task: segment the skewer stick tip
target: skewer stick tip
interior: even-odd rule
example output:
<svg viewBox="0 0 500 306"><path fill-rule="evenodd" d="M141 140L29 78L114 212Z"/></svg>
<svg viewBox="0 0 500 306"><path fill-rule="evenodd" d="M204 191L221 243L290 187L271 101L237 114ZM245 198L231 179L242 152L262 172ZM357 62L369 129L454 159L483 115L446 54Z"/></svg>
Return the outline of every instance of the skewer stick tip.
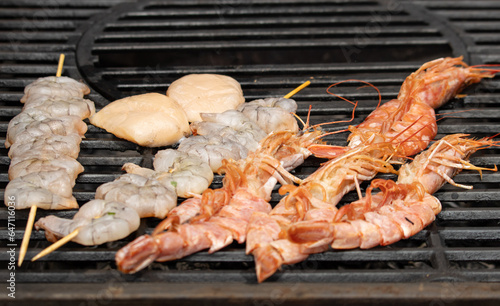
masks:
<svg viewBox="0 0 500 306"><path fill-rule="evenodd" d="M60 54L58 65L56 76L59 77L62 75L63 63L64 65L65 56L64 54Z"/></svg>
<svg viewBox="0 0 500 306"><path fill-rule="evenodd" d="M40 258L49 254L65 244L70 241L79 234L79 227L72 232L66 236L59 240L40 252L36 256L31 259L32 262L37 260Z"/></svg>
<svg viewBox="0 0 500 306"><path fill-rule="evenodd" d="M18 263L19 268L22 264L27 251L28 245L30 239L35 217L36 215L37 207L36 205L32 205L30 211L26 226L25 231L20 249Z"/></svg>
<svg viewBox="0 0 500 306"><path fill-rule="evenodd" d="M311 82L309 81L307 81L305 82L290 92L286 95L283 97L287 99L291 97L301 90L308 86Z"/></svg>

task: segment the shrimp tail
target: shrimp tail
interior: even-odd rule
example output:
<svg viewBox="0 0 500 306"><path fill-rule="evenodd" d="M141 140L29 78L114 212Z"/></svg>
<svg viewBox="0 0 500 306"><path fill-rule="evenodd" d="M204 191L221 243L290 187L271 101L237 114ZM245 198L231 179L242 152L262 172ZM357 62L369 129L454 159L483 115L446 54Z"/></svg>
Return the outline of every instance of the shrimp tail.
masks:
<svg viewBox="0 0 500 306"><path fill-rule="evenodd" d="M265 280L271 276L280 268L283 263L283 259L278 251L274 249L271 245L266 245L266 246L255 249L253 253L255 264L256 273L258 282L261 283Z"/></svg>
<svg viewBox="0 0 500 306"><path fill-rule="evenodd" d="M116 254L115 257L118 269L124 273L134 273L144 268L156 260L160 254L160 250L154 237L149 235L144 235L139 237L119 250Z"/></svg>

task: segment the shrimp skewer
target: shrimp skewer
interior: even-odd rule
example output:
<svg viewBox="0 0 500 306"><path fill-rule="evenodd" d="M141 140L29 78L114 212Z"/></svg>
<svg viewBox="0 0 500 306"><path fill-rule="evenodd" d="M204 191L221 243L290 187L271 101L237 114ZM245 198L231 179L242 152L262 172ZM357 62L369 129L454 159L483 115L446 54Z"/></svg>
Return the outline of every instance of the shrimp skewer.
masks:
<svg viewBox="0 0 500 306"><path fill-rule="evenodd" d="M290 192L273 210L268 216L257 216L249 223L248 230L247 253L254 253L258 280L262 281L271 275L284 263L299 262L307 257L306 253L300 251L301 247L286 239L287 228L300 221L307 220L311 223L329 221L337 212L336 206L343 195L357 186L359 181L373 178L379 170L375 166L391 154L400 157L410 156L426 148L438 131L433 106L442 105L452 94L442 91L438 97L436 91L426 92L435 89L436 84L455 93L464 86L456 87L453 71L457 74L468 74L475 77L474 81L479 81L481 77L493 77L492 71L483 71L476 69L467 69L461 58L444 58L427 63L405 80L398 98L385 103L374 111L357 127L350 127L351 133L348 147L332 147L324 145L313 145L310 149L315 155L341 161L367 144L386 144L394 148L381 155L379 150L366 151L364 157L355 157L343 164L343 172L355 168L361 159L374 164L370 167L365 165L365 170L371 169L370 175L360 172L350 172L354 175L349 177L333 168L321 168L302 183L300 187L288 186L282 187L281 193ZM311 248L319 245L319 250L324 250L326 244L316 243ZM439 103L430 104L430 99L439 99ZM320 174L325 170L329 172L328 176ZM441 73L445 73L444 77L438 77ZM464 78L464 82L473 82ZM454 86L446 85L453 82ZM357 194L361 197L359 189Z"/></svg>
<svg viewBox="0 0 500 306"><path fill-rule="evenodd" d="M41 78L26 86L24 95L20 101L26 104L22 112L10 121L5 144L6 148L10 148L9 155L12 159L9 169L9 183L6 187L5 197L16 196L16 209L31 208L21 247L18 264L20 266L24 259L37 207L52 209L65 209L79 207L71 193L77 176L84 169L75 159L78 154L80 141L87 129L86 125L82 120L96 112L92 101L82 99L84 95L89 93L90 89L84 84L69 78L61 77L64 55L61 53L57 75L53 77Z"/></svg>
<svg viewBox="0 0 500 306"><path fill-rule="evenodd" d="M343 195L352 190L358 185L360 181L372 179L378 172L397 173L388 161L394 150L390 144L382 143L359 147L348 152L344 155L328 161L307 178L303 180L299 186L285 185L279 189L281 194L288 193L273 209L269 214L255 214L251 219L247 227L246 253L254 255L258 280L262 281L271 275L285 262L297 262L305 259L304 254L296 252L295 246L286 239L286 234L288 227L303 220L322 220L332 218L338 210L335 205L339 202ZM293 254L299 257L288 258Z"/></svg>

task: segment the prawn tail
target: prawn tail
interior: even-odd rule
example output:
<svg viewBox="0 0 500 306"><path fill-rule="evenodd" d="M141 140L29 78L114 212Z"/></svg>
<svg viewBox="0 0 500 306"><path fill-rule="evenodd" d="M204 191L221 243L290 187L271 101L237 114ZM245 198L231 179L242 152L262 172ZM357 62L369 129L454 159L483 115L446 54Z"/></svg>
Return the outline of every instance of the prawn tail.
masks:
<svg viewBox="0 0 500 306"><path fill-rule="evenodd" d="M281 267L283 263L283 259L279 252L270 245L267 245L263 247L256 248L252 253L254 257L256 273L258 282L261 283L267 279L271 276Z"/></svg>
<svg viewBox="0 0 500 306"><path fill-rule="evenodd" d="M149 235L143 235L128 244L117 252L115 256L115 260L118 268L121 272L129 274L135 273L146 267L157 259L160 253L160 250L154 237Z"/></svg>
<svg viewBox="0 0 500 306"><path fill-rule="evenodd" d="M262 245L270 243L273 241L278 239L280 234L281 230L279 223L268 214L263 212L254 212L250 218L247 226L246 233L246 255L251 253Z"/></svg>

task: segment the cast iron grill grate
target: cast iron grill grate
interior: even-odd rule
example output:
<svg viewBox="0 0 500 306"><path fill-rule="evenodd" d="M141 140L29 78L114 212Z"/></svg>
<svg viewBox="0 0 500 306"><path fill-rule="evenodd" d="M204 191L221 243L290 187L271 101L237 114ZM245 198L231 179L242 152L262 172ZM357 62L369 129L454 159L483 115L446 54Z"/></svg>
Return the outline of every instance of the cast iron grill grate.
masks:
<svg viewBox="0 0 500 306"><path fill-rule="evenodd" d="M241 82L247 100L271 96L281 96L309 78L313 83L295 97L299 105L298 115L305 117L310 104L312 123L343 119L350 117L350 105L327 94L325 90L330 84L347 79L359 79L373 83L381 90L383 101L395 98L403 79L424 62L438 57L463 55L470 64L500 64L498 31L500 4L490 1L417 1L413 2L377 1L325 1L303 0L273 1L157 1L129 2L118 0L88 1L82 4L64 0L42 2L26 1L3 1L0 13L0 131L3 144L8 122L23 108L19 101L24 87L38 77L55 74L59 52L67 54L63 74L85 80L93 89L90 97L99 108L115 98L152 91L163 92L174 79L189 73L217 73L230 75ZM71 243L34 264L28 260L49 244L41 232L33 232L25 264L15 271L19 297L24 301L61 302L72 294L79 300L91 303L168 300L189 303L217 301L236 302L246 297L249 303L278 304L289 298L292 302L333 300L366 303L379 299L392 303L409 297L415 302L443 301L447 303L480 299L487 302L499 297L490 291L500 280L500 238L499 173L485 171L481 180L477 173L463 172L456 177L457 182L475 186L469 192L447 185L435 194L445 207L432 225L413 237L390 246L368 250L332 251L313 255L304 263L287 266L263 285L256 286L253 258L244 254L243 247L235 244L215 254L199 253L175 262L157 263L136 275L124 275L115 270L114 255L117 250L143 232L151 232L158 220L144 219L140 231L121 241L95 247L84 247ZM79 158L86 170L78 179L73 193L81 205L93 198L96 187L118 177L125 161L150 167L156 149L143 148L116 138L90 125ZM467 89L465 97L453 100L437 112L443 116L451 111L456 114L440 121L438 138L447 134L463 132L479 137L500 133L500 84L497 77ZM360 103L354 124L360 122L376 106L378 97L374 91L352 83L336 87L335 92ZM0 209L1 228L0 259L2 272L7 272L8 251L7 210L3 205ZM493 148L474 154L473 164L489 167L500 164L500 149ZM6 149L0 149L0 195L7 184L8 157ZM28 211L16 211L16 243L20 245ZM294 172L298 177L305 177L317 168L321 160L312 158ZM70 218L75 211L38 211L37 218L52 214ZM326 139L331 143L343 146L347 135L339 134ZM352 192L343 199L343 204L355 200L357 196ZM420 299L409 289L418 290L426 288ZM346 128L346 123L327 128L334 131ZM221 177L217 176L212 187L220 187ZM271 203L276 204L280 197L275 191ZM191 300L182 300L183 295L191 296Z"/></svg>

